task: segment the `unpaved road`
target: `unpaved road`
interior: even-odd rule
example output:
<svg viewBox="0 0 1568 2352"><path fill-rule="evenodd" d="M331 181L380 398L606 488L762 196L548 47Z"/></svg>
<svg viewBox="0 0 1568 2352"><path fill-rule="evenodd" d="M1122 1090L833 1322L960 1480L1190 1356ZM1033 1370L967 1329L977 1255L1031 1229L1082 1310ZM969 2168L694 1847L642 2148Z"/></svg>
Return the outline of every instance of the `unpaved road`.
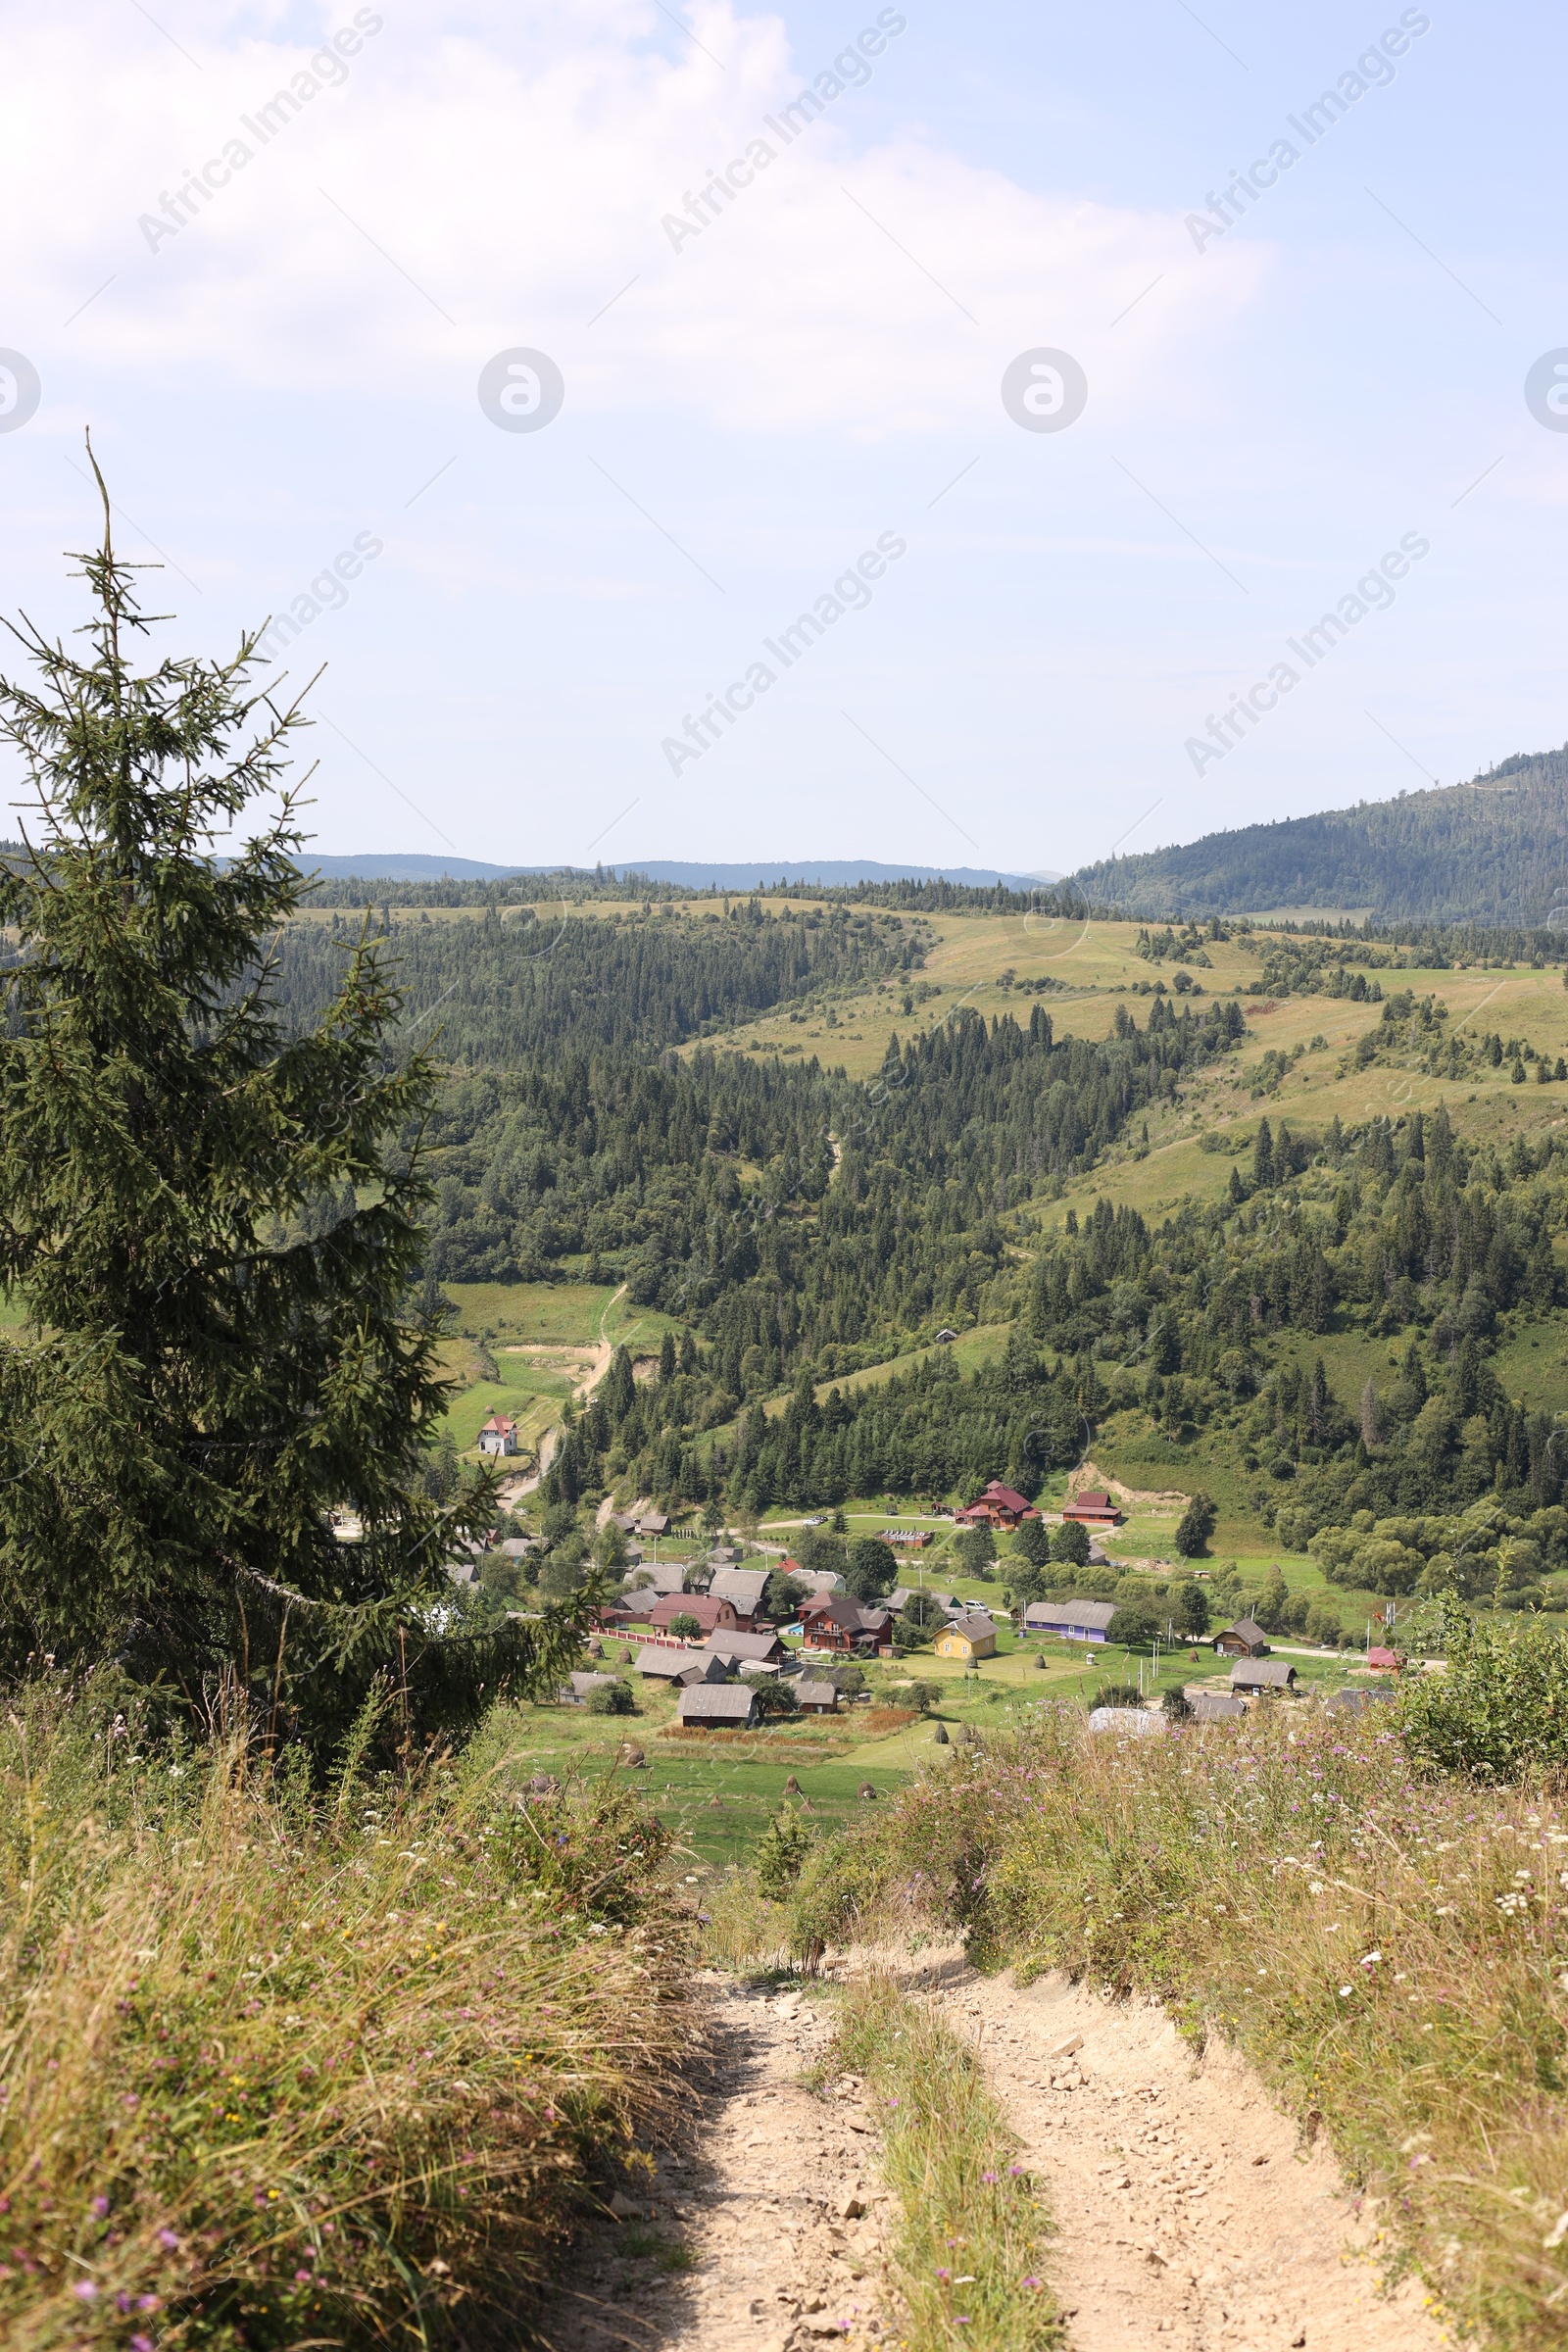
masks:
<svg viewBox="0 0 1568 2352"><path fill-rule="evenodd" d="M1047 2264L1075 2352L1120 2352L1154 2339L1189 2352L1435 2352L1455 2341L1429 2313L1421 2284L1410 2278L1387 2297L1379 2287L1377 2216L1349 2195L1327 2149L1300 2150L1294 2124L1272 2104L1259 2078L1216 2038L1198 2062L1158 2003L1109 2004L1054 1976L1020 1990L1009 1978L981 1979L955 1951L926 1964L925 1978L956 2030L978 2041L989 2080L1001 2095L1056 2222L1056 2248Z"/></svg>
<svg viewBox="0 0 1568 2352"><path fill-rule="evenodd" d="M1348 2193L1326 2150L1301 2151L1293 2127L1243 2062L1215 2041L1198 2062L1155 2003L1109 2005L1054 1977L1025 1988L972 1972L960 1950L848 1954L831 1973L884 1972L910 1992L938 2001L954 2030L974 2040L1055 2217L1049 2270L1073 2352L1124 2352L1147 2343L1191 2352L1439 2352L1455 2344L1414 2280L1381 2291L1377 2215ZM813 2097L796 2080L831 2034L830 2008L799 1993L780 1998L713 1980L710 2074L695 2084L682 2144L660 2153L643 2211L605 2226L585 2246L546 2338L556 2351L796 2352L826 2338L869 2348L898 2333L883 2297L876 2141L853 2082ZM669 2246L684 2247L690 2267L670 2268Z"/></svg>
<svg viewBox="0 0 1568 2352"><path fill-rule="evenodd" d="M855 2084L833 2084L822 2098L802 2089L798 2079L831 2036L827 2008L793 1990L781 1996L716 1982L710 1993L710 2069L692 2082L684 2130L674 2145L656 2152L652 2179L620 2193L625 2212L589 2235L572 2262L569 2287L542 2328L553 2352L800 2352L828 2339L865 2350L884 2336L875 2138Z"/></svg>

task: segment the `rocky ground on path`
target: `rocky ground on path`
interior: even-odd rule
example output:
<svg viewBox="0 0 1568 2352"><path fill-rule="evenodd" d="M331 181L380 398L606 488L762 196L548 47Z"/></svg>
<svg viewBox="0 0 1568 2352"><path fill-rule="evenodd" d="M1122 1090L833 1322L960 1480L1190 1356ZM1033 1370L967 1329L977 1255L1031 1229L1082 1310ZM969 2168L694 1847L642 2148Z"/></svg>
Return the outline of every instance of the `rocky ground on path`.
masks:
<svg viewBox="0 0 1568 2352"><path fill-rule="evenodd" d="M910 1992L925 1990L940 2002L953 2028L977 2043L991 2085L1003 2099L1055 2223L1055 2242L1047 2264L1073 2352L1119 2352L1155 2342L1189 2352L1438 2352L1454 2344L1414 2278L1384 2293L1379 2275L1384 2246L1373 2202L1349 2194L1327 2148L1300 2149L1294 2123L1273 2105L1259 2077L1216 2036L1199 2061L1157 2002L1108 2003L1055 1976L1020 1989L1009 1977L980 1978L958 1948L901 1961L891 1954L852 1957L849 1969L887 1965Z"/></svg>
<svg viewBox="0 0 1568 2352"><path fill-rule="evenodd" d="M886 2335L877 2139L855 2079L828 2080L819 2092L806 2087L801 2077L821 2059L831 2038L831 2015L805 1987L769 1988L715 1978L707 1986L710 2062L690 2082L684 2127L670 2146L652 2152L652 2172L630 2177L604 2221L578 2243L557 2301L538 2330L551 2352L799 2352L828 2339L866 2351Z"/></svg>

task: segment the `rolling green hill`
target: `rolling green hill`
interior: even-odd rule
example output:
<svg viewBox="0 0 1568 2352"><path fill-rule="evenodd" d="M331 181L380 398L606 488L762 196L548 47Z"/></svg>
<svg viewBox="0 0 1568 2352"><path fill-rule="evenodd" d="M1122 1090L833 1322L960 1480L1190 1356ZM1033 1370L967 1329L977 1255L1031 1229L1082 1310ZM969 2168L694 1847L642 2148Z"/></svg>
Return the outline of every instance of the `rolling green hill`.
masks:
<svg viewBox="0 0 1568 2352"><path fill-rule="evenodd" d="M1398 799L1215 833L1191 844L1101 861L1073 877L1088 899L1147 917L1312 908L1366 911L1382 919L1540 925L1568 901L1568 749L1512 757L1465 785L1399 795Z"/></svg>

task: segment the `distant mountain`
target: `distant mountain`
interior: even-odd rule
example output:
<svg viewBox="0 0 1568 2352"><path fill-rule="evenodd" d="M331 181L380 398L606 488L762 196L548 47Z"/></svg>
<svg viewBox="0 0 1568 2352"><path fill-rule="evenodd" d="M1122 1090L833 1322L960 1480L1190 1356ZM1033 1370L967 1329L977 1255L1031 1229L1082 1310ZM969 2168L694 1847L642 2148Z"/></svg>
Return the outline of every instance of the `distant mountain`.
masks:
<svg viewBox="0 0 1568 2352"><path fill-rule="evenodd" d="M992 887L998 883L1024 889L1062 878L1053 871L1022 876L994 869L804 858L727 863L628 860L605 869L607 874L623 873L695 889L751 890L787 880L849 887L859 881L945 880L963 887ZM369 880L501 879L513 875L593 871L587 868L520 864L501 865L459 858L372 852L344 857L305 856L299 862L330 879L359 878Z"/></svg>
<svg viewBox="0 0 1568 2352"><path fill-rule="evenodd" d="M630 861L620 870L690 887L747 890L789 881L805 881L843 888L860 882L931 881L942 880L966 888L991 888L1000 882L1014 890L1062 879L1057 872L1025 875L989 868L978 869L954 865L938 867L909 863L885 863L869 860L835 860L804 858L727 863Z"/></svg>
<svg viewBox="0 0 1568 2352"><path fill-rule="evenodd" d="M1139 917L1268 911L1277 908L1365 909L1383 919L1538 925L1568 903L1568 751L1511 757L1466 785L1401 794L1398 799L1211 834L1190 845L1106 860L1081 869L1072 879L1094 904L1112 904Z"/></svg>
<svg viewBox="0 0 1568 2352"><path fill-rule="evenodd" d="M500 879L512 874L545 870L537 867L496 864L450 856L442 857L414 854L364 853L346 857L313 856L307 852L298 859L301 866L333 879L356 878L374 880L423 881L450 877L470 880Z"/></svg>

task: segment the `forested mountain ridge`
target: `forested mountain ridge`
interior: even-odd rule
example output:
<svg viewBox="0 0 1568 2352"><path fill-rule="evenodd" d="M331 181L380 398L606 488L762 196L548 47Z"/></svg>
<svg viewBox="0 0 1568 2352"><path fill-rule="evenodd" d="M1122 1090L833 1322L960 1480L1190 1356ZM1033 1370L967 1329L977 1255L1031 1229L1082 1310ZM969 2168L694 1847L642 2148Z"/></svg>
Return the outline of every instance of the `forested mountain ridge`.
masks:
<svg viewBox="0 0 1568 2352"><path fill-rule="evenodd" d="M506 916L492 904L473 919L434 921L427 911L401 913L390 925L407 1028L452 1066L501 1068L574 1046L655 1051L714 1032L738 1018L823 987L858 984L912 969L922 957L921 925L834 906L767 914L755 899L735 903L726 915L690 925L632 910L589 918L565 908L514 908ZM333 915L328 921L294 922L280 934L274 956L272 999L292 1023L307 1022L330 997L364 919L358 914Z"/></svg>
<svg viewBox="0 0 1568 2352"><path fill-rule="evenodd" d="M1145 917L1266 911L1278 907L1368 910L1375 919L1540 925L1568 901L1568 750L1567 746L1539 756L1516 755L1465 785L1400 794L1397 799L1215 833L1190 844L1105 860L1082 869L1072 879L1088 898Z"/></svg>

